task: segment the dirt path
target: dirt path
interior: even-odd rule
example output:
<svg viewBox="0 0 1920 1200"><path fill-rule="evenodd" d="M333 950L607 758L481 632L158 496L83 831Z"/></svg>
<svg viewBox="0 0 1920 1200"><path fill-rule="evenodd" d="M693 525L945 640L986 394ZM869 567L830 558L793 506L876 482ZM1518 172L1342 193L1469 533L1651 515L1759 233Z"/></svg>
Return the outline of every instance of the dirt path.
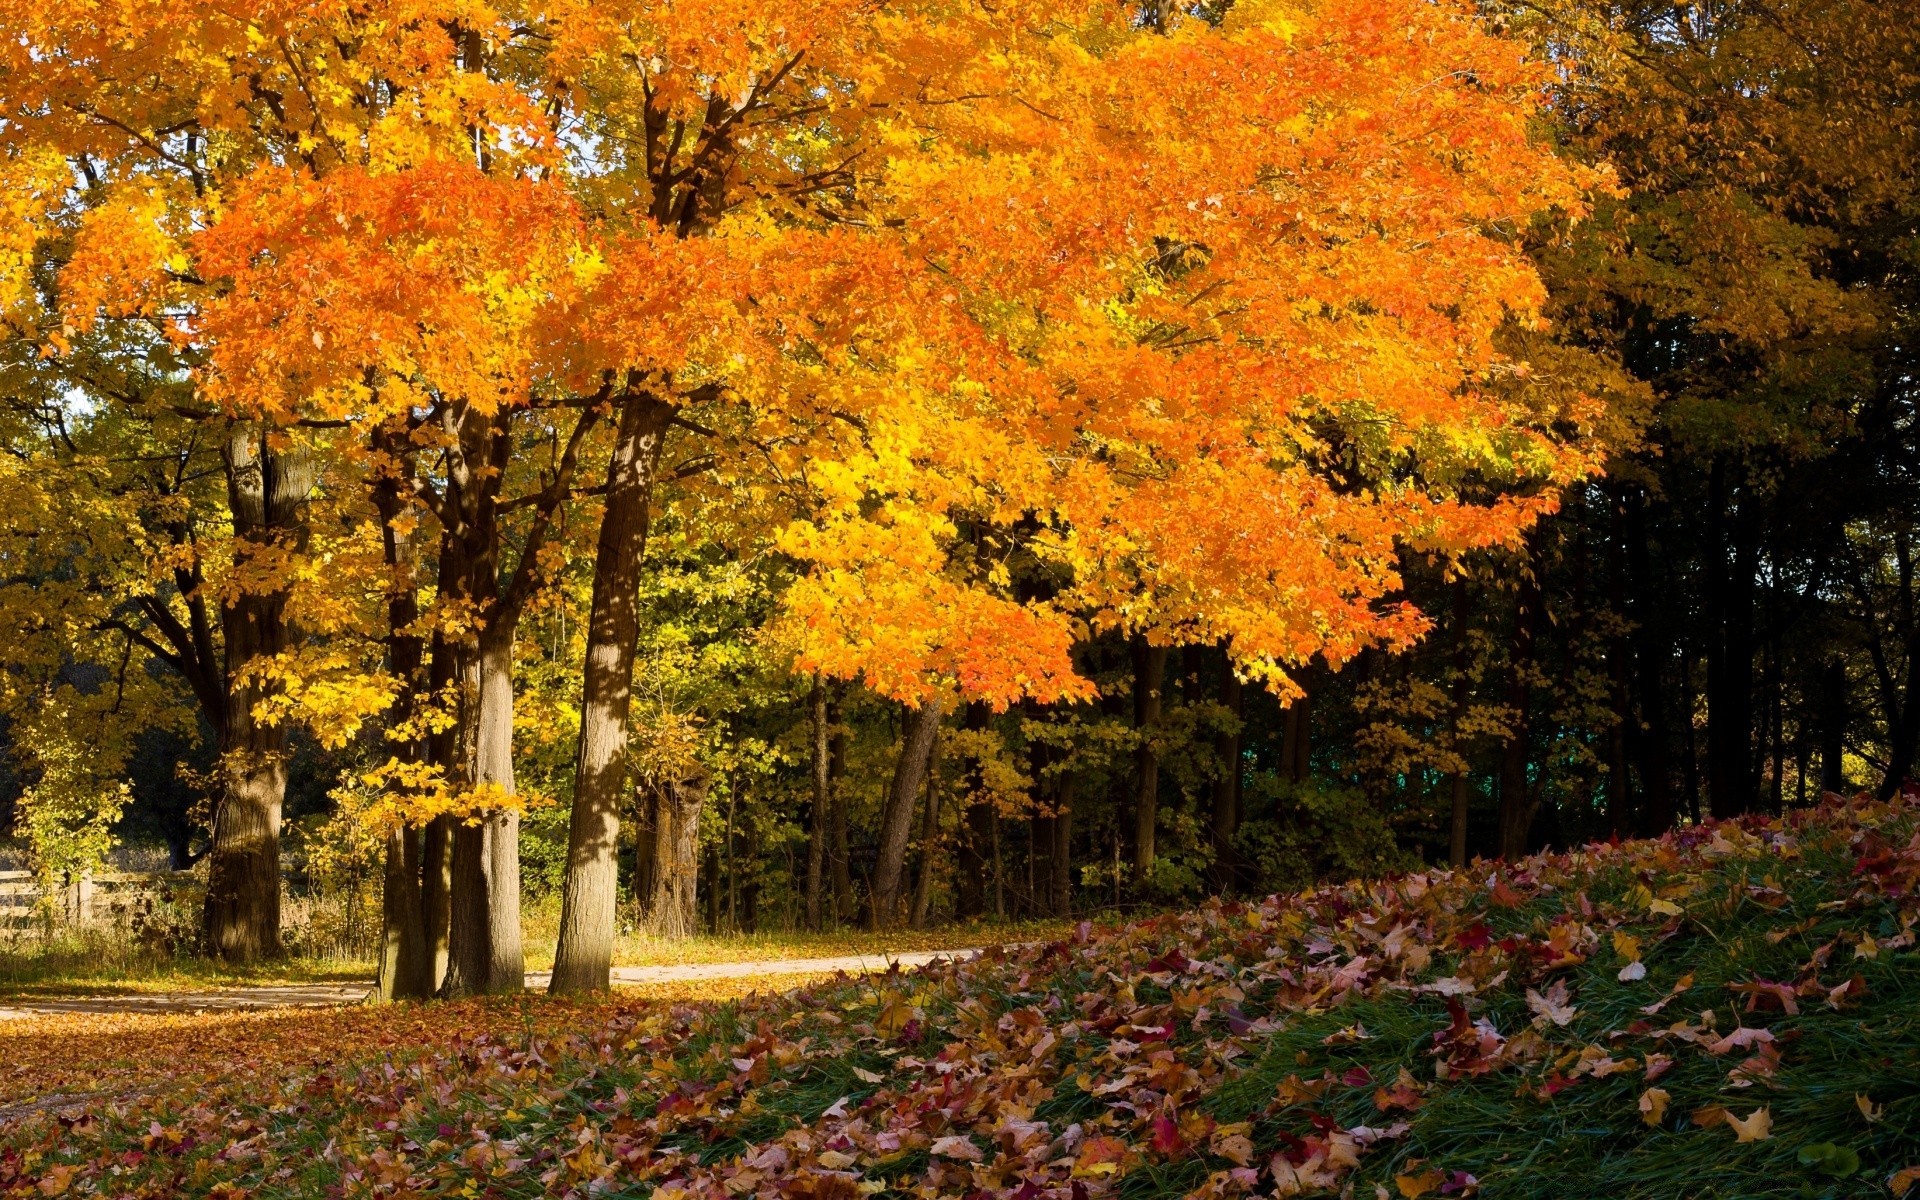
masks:
<svg viewBox="0 0 1920 1200"><path fill-rule="evenodd" d="M0 1002L0 1020L63 1014L127 1014L237 1011L286 1007L324 1008L359 1003L368 997L371 983L337 984L276 985L188 992L9 999ZM783 975L868 974L884 972L895 964L908 969L947 959L962 958L978 952L977 948L941 951L613 968L614 986L707 980L770 977ZM528 988L544 991L550 978L547 972L534 972L525 977Z"/></svg>

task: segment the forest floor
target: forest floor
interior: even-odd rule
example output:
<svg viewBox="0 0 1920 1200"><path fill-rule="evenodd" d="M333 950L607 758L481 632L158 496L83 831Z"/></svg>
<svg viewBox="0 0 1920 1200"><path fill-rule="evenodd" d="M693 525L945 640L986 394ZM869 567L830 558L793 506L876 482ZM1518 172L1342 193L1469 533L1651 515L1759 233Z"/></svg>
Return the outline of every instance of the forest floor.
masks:
<svg viewBox="0 0 1920 1200"><path fill-rule="evenodd" d="M883 976L708 980L651 985L585 1001L525 998L295 1012L37 1019L38 1035L1 1041L0 1106L0 1196L401 1197L841 1200L967 1194L1025 1200L1239 1200L1244 1196L1485 1197L1489 1200L1841 1200L1908 1195L1920 1173L1920 804L1859 801L1551 855L1337 886L1255 904L1225 903Z"/></svg>
<svg viewBox="0 0 1920 1200"><path fill-rule="evenodd" d="M42 992L0 1001L0 1021L66 1014L139 1014L225 1012L279 1008L324 1008L366 1002L372 990L372 981L361 979L350 982L271 983L212 989L163 990L150 987L133 991L87 993L77 988L75 994ZM687 961L649 965L621 965L611 969L615 988L723 980L767 981L771 986L786 977L861 975L921 967L940 960L978 954L983 947L968 946L949 949L851 954L811 958L770 958L733 961ZM530 991L544 992L551 975L547 970L527 974L526 985Z"/></svg>
<svg viewBox="0 0 1920 1200"><path fill-rule="evenodd" d="M361 959L293 957L243 968L141 947L110 931L87 931L86 935L56 939L31 937L0 944L0 1019L28 1011L70 1011L53 1001L99 1001L107 997L144 998L150 1007L182 998L192 1007L199 997L232 995L235 999L218 1007L257 1007L277 992L288 997L287 1003L339 1003L366 993L375 964ZM725 967L737 974L754 974L753 964L829 958L866 957L973 949L984 945L1047 941L1063 936L1070 926L1062 921L973 921L924 930L727 933L675 940L623 932L615 941L614 962L618 970L697 965ZM550 969L555 939L542 907L531 910L525 950L530 979ZM630 982L668 978L639 973ZM697 973L673 978L704 978Z"/></svg>

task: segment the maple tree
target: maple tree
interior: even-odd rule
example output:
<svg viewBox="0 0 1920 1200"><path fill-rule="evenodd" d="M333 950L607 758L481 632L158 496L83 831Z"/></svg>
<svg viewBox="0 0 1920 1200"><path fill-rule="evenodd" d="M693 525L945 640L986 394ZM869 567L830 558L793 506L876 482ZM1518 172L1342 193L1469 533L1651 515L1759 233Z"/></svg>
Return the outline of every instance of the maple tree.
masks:
<svg viewBox="0 0 1920 1200"><path fill-rule="evenodd" d="M229 953L269 951L271 848L287 727L273 709L291 654L283 556L302 552L307 428L357 430L336 486L360 474L396 573L403 530L425 515L439 530L432 597L416 615L402 589L389 591L385 701L401 693L392 776L412 807L392 843L396 973L420 991L446 905L447 992L519 987L513 641L584 448L609 455L585 660L557 988L605 985L635 626L631 602L668 432L702 440L716 475L758 494L730 518L801 563L776 633L800 672L849 679L910 706L912 728L881 814L874 919L901 919L905 855L940 713L960 698L997 707L1091 696L1068 653L1082 621L1139 635L1151 659L1171 643L1226 643L1238 672L1287 693L1291 667L1414 639L1425 621L1393 595L1402 548L1451 554L1510 542L1596 463L1594 399L1530 379L1508 344L1534 326L1543 292L1516 233L1539 213L1578 213L1598 175L1568 167L1534 136L1543 70L1464 11L1383 1L1337 10L1275 3L1190 12L1095 5L1066 11L816 8L800 19L731 6L667 21L650 6L272 8L242 15L200 4L150 15L8 10L19 37L5 52L20 269L42 254L48 282L16 296L14 329L58 370L83 354L75 339L126 335L172 357L169 379L196 415L234 431L230 487L229 544L241 580L224 632L232 743L209 916L251 930ZM1154 791L1140 788L1136 866L1154 865ZM524 430L545 429L565 448L545 470L527 463ZM515 565L502 521L526 521ZM1018 584L1009 556L1049 583Z"/></svg>

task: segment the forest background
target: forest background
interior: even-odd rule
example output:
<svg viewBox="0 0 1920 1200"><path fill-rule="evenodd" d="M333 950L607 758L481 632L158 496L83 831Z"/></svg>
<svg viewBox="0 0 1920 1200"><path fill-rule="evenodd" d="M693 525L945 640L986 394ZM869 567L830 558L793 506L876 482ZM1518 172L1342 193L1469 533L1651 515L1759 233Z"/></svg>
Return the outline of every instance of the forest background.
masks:
<svg viewBox="0 0 1920 1200"><path fill-rule="evenodd" d="M1451 11L1392 4L1087 8L1046 37L914 9L896 29L848 5L796 30L721 4L658 26L546 9L263 13L245 26L191 4L168 29L12 10L4 53L7 318L0 509L7 806L15 847L49 881L86 872L131 845L207 873L207 896L161 937L240 961L281 953L281 889L345 888L385 909L356 933L398 995L517 988L521 894L595 944L621 923L665 934L1065 916L1620 836L1906 782L1920 744L1913 321L1920 248L1914 23L1858 3L1547 4ZM1287 63L1293 89L1208 92L1187 67ZM1288 103L1296 158L1276 169L1273 106Z"/></svg>

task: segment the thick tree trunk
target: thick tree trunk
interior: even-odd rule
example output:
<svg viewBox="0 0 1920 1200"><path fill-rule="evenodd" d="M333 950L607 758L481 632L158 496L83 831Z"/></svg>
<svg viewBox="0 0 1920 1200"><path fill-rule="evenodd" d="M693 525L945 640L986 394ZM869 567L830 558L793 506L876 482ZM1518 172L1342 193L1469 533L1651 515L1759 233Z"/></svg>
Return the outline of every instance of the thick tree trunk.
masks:
<svg viewBox="0 0 1920 1200"><path fill-rule="evenodd" d="M1536 632L1541 617L1542 599L1540 575L1544 568L1543 535L1537 528L1528 538L1528 560L1523 564L1516 606L1506 700L1514 721L1501 754L1500 795L1500 855L1511 860L1525 855L1537 804L1532 793L1528 770L1531 733L1532 678Z"/></svg>
<svg viewBox="0 0 1920 1200"><path fill-rule="evenodd" d="M1213 852L1213 887L1222 894L1232 889L1237 871L1233 841L1241 820L1243 773L1242 757L1244 690L1230 658L1223 649L1217 657L1221 674L1219 700L1226 712L1232 728L1222 728L1215 733L1214 748L1218 773L1212 783L1210 832Z"/></svg>
<svg viewBox="0 0 1920 1200"><path fill-rule="evenodd" d="M606 506L597 549L582 694L581 717L566 870L563 881L560 931L550 990L557 993L608 989L616 914L618 819L624 787L634 652L638 628L637 593L648 528L651 492L673 407L648 395L627 399L608 468Z"/></svg>
<svg viewBox="0 0 1920 1200"><path fill-rule="evenodd" d="M376 991L379 1000L424 999L432 994L431 961L427 946L421 882L421 831L416 827L398 823L387 832L383 889L383 940Z"/></svg>
<svg viewBox="0 0 1920 1200"><path fill-rule="evenodd" d="M1162 712L1162 692L1168 647L1152 645L1143 635L1136 635L1133 644L1134 679L1133 683L1134 728L1139 740L1134 753L1133 807L1134 835L1132 868L1135 887L1144 887L1152 877L1155 862L1158 804L1159 749L1156 744Z"/></svg>
<svg viewBox="0 0 1920 1200"><path fill-rule="evenodd" d="M807 871L805 886L805 919L808 930L818 932L823 928L822 912L823 892L831 817L830 811L831 765L827 693L823 680L816 673L810 694L810 707L812 742L812 805L809 829Z"/></svg>
<svg viewBox="0 0 1920 1200"><path fill-rule="evenodd" d="M934 697L918 708L909 710L903 727L902 744L883 812L872 888L871 921L875 929L887 929L899 925L906 914L903 909L906 860L916 802L924 786L942 713L942 702Z"/></svg>
<svg viewBox="0 0 1920 1200"><path fill-rule="evenodd" d="M698 886L700 863L698 834L700 816L709 788L710 778L701 772L677 781L647 785L647 806L652 815L649 855L652 867L648 890L643 895L641 928L657 937L678 939L694 936L699 931Z"/></svg>
<svg viewBox="0 0 1920 1200"><path fill-rule="evenodd" d="M283 725L262 720L258 709L279 693L279 685L258 675L259 666L290 649L293 637L285 616L290 575L275 559L303 551L306 539L305 505L316 477L310 457L304 450L276 451L266 433L235 423L223 455L230 511L235 534L236 577L249 583L223 605L226 699L220 739L222 788L214 816L203 927L209 951L228 962L249 962L281 953L279 840L286 781L287 731Z"/></svg>
<svg viewBox="0 0 1920 1200"><path fill-rule="evenodd" d="M422 832L421 904L429 994L438 995L445 982L450 960L453 842L457 821L452 816L442 815L431 820Z"/></svg>

